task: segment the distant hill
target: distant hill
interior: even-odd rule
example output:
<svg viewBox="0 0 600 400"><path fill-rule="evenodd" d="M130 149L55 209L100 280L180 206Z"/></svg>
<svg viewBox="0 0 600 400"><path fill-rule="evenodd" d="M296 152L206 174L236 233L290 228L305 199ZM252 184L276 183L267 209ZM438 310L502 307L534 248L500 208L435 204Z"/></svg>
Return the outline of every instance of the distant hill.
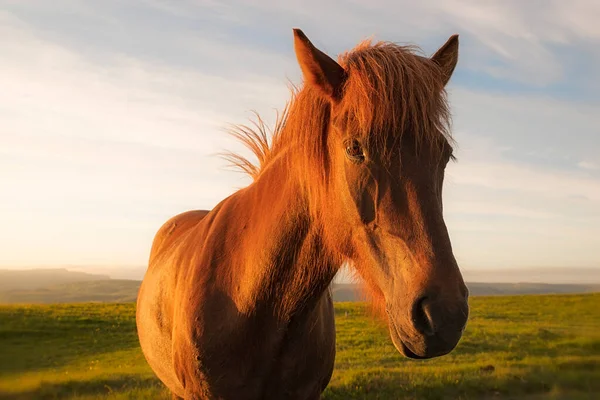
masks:
<svg viewBox="0 0 600 400"><path fill-rule="evenodd" d="M579 284L554 284L532 283L488 283L472 282L467 284L471 296L519 295L538 294L572 294L600 292L600 284L591 284L587 285ZM359 284L336 284L332 289L334 301L362 301L366 298L361 293Z"/></svg>
<svg viewBox="0 0 600 400"><path fill-rule="evenodd" d="M551 284L526 282L520 283L493 283L471 282L467 284L471 296L509 295L534 294L568 294L585 293L600 292L600 284Z"/></svg>
<svg viewBox="0 0 600 400"><path fill-rule="evenodd" d="M0 269L0 292L10 290L30 290L55 285L76 282L102 280L107 280L111 278L107 275L95 274L68 270L65 268L45 269L12 270Z"/></svg>
<svg viewBox="0 0 600 400"><path fill-rule="evenodd" d="M39 265L23 266L19 267L7 265L0 265L0 271L5 272L13 272L22 271L34 273L45 271L66 271L70 273L81 273L93 275L99 275L106 279L142 280L147 269L147 265L101 265L66 264L62 265Z"/></svg>
<svg viewBox="0 0 600 400"><path fill-rule="evenodd" d="M362 293L359 285L355 284L339 283L335 283L332 288L332 292L334 301L339 302L347 302L364 301L365 297Z"/></svg>
<svg viewBox="0 0 600 400"><path fill-rule="evenodd" d="M465 281L470 282L499 283L516 283L520 282L550 284L600 284L600 267L594 268L572 267L542 267L534 268L529 268L475 269L461 268L461 272Z"/></svg>
<svg viewBox="0 0 600 400"><path fill-rule="evenodd" d="M594 267L535 267L501 268L492 269L488 268L478 268L474 269L461 266L461 272L465 281L470 282L497 283L515 283L522 282L552 284L600 284L600 266ZM59 265L54 267L44 266L31 266L28 270L36 274L46 271L66 271L70 273L79 272L94 275L99 275L106 279L142 280L148 266L144 265ZM353 271L347 265L342 267L336 278L336 282L345 283L352 282ZM0 266L0 272L6 272L7 268ZM15 272L17 268L11 267L8 272ZM0 274L0 281L4 280Z"/></svg>
<svg viewBox="0 0 600 400"><path fill-rule="evenodd" d="M132 302L136 300L137 294L141 281L137 280L109 279L95 279L98 277L93 275L93 280L52 284L31 288L7 290L0 290L0 303L47 303L110 302ZM525 294L566 294L600 292L600 284L581 285L567 284L511 283L466 283L472 296L520 295ZM336 283L332 289L333 297L335 302L347 302L364 301L365 297L361 294L359 285L355 284ZM82 275L75 274L69 278L82 277ZM68 276L61 273L62 277Z"/></svg>
<svg viewBox="0 0 600 400"><path fill-rule="evenodd" d="M47 304L60 303L101 302L135 302L141 281L127 280L108 280L97 280L50 285L43 288L0 291L0 303L43 303Z"/></svg>

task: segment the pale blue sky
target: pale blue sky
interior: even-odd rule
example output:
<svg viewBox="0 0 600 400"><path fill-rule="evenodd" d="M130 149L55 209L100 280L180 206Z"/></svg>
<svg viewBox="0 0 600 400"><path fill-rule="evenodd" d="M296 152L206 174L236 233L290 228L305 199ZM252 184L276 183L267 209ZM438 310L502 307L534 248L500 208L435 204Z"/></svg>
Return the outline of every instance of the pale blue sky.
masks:
<svg viewBox="0 0 600 400"><path fill-rule="evenodd" d="M0 266L63 265L145 265L154 233L168 217L192 208L209 208L251 180L227 169L215 152L243 149L222 131L231 123L246 123L255 109L270 123L289 97L287 82L301 83L293 51L292 27L301 27L317 46L334 56L366 37L420 45L427 54L433 53L453 33L461 34L460 61L449 89L453 113L458 162L450 165L445 190L445 215L460 266L467 269L536 266L600 267L600 1L372 1L367 4L358 1L248 2L186 1L0 1L0 177L2 184L0 204Z"/></svg>

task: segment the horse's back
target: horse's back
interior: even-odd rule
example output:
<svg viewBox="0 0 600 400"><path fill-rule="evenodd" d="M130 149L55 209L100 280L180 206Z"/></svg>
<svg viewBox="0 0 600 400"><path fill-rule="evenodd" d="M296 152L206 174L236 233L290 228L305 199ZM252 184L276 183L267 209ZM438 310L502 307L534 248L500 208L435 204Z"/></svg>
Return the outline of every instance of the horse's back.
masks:
<svg viewBox="0 0 600 400"><path fill-rule="evenodd" d="M197 225L209 212L208 210L192 210L177 215L171 218L161 226L155 235L150 254L150 258L149 269L153 267L153 260L169 246L179 239L193 227Z"/></svg>
<svg viewBox="0 0 600 400"><path fill-rule="evenodd" d="M205 210L193 210L176 215L163 224L157 232L154 238L150 254L149 265L139 290L137 302L136 318L138 334L142 350L148 362L158 376L173 392L180 392L184 390L175 374L172 362L172 328L173 308L172 299L176 284L177 270L172 258L177 246L201 221L209 212Z"/></svg>

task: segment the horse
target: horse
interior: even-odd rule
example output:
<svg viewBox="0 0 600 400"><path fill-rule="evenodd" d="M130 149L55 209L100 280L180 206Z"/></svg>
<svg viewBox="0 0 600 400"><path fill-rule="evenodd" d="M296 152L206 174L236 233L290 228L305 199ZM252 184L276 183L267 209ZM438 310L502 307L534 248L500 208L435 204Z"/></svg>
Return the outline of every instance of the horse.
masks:
<svg viewBox="0 0 600 400"><path fill-rule="evenodd" d="M301 29L293 29L294 47L304 84L292 88L292 96L269 135L265 130L240 126L232 131L255 153L258 164L236 154L230 159L251 175L252 182L218 203L212 210L191 210L173 217L157 230L150 252L149 263L137 297L136 322L141 349L151 368L176 399L319 399L330 381L334 368L336 338L331 282L342 265L349 262L362 280L373 304L386 324L393 345L404 356L415 359L438 357L453 351L460 339L468 319L468 293L455 258L443 216L442 192L445 167L454 158L446 87L458 61L458 35L454 35L429 58L415 46L367 40L339 56L337 61L315 47Z"/></svg>

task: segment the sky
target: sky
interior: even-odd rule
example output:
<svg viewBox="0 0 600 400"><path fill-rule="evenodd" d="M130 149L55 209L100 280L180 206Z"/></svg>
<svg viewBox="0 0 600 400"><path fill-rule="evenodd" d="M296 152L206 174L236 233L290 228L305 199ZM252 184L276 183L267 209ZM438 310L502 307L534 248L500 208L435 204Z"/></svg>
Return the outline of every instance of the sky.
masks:
<svg viewBox="0 0 600 400"><path fill-rule="evenodd" d="M231 169L217 153L227 150L249 153L224 132L230 124L248 123L254 109L270 124L290 97L289 82L301 84L301 74L294 55L292 28L300 27L319 48L334 57L366 38L418 45L430 56L453 34L460 34L460 59L448 88L458 162L449 164L444 191L444 213L460 268L479 270L503 268L554 267L600 267L600 1L542 1L326 1L283 2L273 1L85 1L0 0L0 266L85 265L108 266L145 265L155 231L171 216L190 209L209 208L252 180Z"/></svg>

